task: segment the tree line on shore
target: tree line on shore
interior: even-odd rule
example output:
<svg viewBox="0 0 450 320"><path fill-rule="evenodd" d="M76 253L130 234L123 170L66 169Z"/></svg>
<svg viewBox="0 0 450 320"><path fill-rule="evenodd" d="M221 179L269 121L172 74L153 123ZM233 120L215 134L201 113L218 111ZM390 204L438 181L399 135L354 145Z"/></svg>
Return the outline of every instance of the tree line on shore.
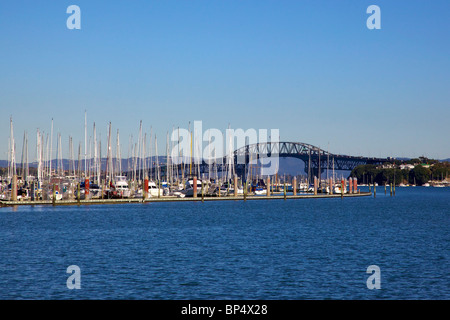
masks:
<svg viewBox="0 0 450 320"><path fill-rule="evenodd" d="M418 158L405 161L395 160L389 163L386 163L382 165L361 165L354 168L350 173L350 177L357 178L359 183L377 183L380 185L388 184L392 183L396 185L403 184L418 185L422 185L432 180L440 181L448 179L450 174L450 162L441 162L437 160L422 158ZM413 165L413 168L401 168L402 165Z"/></svg>

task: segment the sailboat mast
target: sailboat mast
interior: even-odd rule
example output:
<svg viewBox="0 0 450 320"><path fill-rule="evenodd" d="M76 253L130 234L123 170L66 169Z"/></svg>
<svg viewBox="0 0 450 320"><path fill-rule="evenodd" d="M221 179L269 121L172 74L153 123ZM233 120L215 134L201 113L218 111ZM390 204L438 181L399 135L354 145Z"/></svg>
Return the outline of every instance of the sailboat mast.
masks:
<svg viewBox="0 0 450 320"><path fill-rule="evenodd" d="M87 174L87 114L85 109L85 121L84 125L85 131L84 129L85 135L85 141L84 145L85 149L84 152L84 175L86 178Z"/></svg>
<svg viewBox="0 0 450 320"><path fill-rule="evenodd" d="M158 155L157 138L155 133L155 149L156 165L156 170L157 170L155 174L156 176L157 181L159 182L160 181L160 177L159 162Z"/></svg>
<svg viewBox="0 0 450 320"><path fill-rule="evenodd" d="M48 175L51 179L52 171L52 150L53 132L53 119L52 117L51 125L50 142L50 147L49 160L49 171Z"/></svg>
<svg viewBox="0 0 450 320"><path fill-rule="evenodd" d="M42 149L41 143L41 139L39 129L37 129L36 140L36 152L37 170L37 178L39 182L41 179L41 169L42 171L41 164L41 154L42 156L41 147Z"/></svg>
<svg viewBox="0 0 450 320"><path fill-rule="evenodd" d="M97 147L98 147L97 143L96 130L96 126L94 121L93 128L93 137L94 149L94 153L93 158L94 156L93 163L94 170L93 175L94 182L99 183L98 174L98 151Z"/></svg>
<svg viewBox="0 0 450 320"><path fill-rule="evenodd" d="M116 147L116 174L118 175L122 175L121 158L120 141L119 133L119 129L117 129Z"/></svg>

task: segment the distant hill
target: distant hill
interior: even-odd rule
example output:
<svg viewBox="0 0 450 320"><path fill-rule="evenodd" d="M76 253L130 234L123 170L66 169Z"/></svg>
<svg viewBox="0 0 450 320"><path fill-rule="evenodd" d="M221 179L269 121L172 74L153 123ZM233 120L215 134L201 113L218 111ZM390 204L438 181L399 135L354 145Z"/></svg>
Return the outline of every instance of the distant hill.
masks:
<svg viewBox="0 0 450 320"><path fill-rule="evenodd" d="M305 169L305 165L302 160L294 158L279 158L279 175L306 175ZM122 167L126 172L128 165L132 166L132 158L128 159L122 159ZM0 168L8 168L8 160L0 160ZM159 163L162 164L166 162L166 156L159 156L158 159ZM67 159L63 159L63 165L66 170L69 166L70 161ZM350 171L344 171L335 173L339 176L347 176ZM102 158L102 170L106 170L106 158ZM52 167L56 168L57 163L55 159L52 162ZM34 162L30 163L30 167L36 167L38 163ZM445 159L439 161L443 162L450 162L450 158ZM409 161L409 158L401 158L401 160ZM84 159L81 163L82 168L84 169ZM75 162L75 169L78 165L77 159ZM15 166L20 169L20 162ZM113 162L115 165L115 158ZM330 176L332 174L329 172Z"/></svg>

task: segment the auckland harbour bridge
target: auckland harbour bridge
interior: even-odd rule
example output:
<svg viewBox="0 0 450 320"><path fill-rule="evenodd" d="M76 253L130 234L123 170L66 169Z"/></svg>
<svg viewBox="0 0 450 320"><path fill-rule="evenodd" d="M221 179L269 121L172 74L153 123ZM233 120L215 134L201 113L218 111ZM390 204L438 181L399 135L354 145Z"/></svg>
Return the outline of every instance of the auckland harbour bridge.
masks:
<svg viewBox="0 0 450 320"><path fill-rule="evenodd" d="M381 164L393 160L389 158L380 158L334 154L310 144L297 142L266 142L246 145L234 151L231 156L225 156L212 162L215 164L209 164L204 161L200 164L195 164L194 172L200 171L200 174L208 174L210 170L223 173L229 169L231 163L233 164L234 172L238 176L242 177L246 176L250 166L255 166L255 162L259 161L267 164L272 159L290 157L300 159L305 163L304 170L307 175L309 173L314 176L319 176L319 170L322 174L327 168L330 170L353 170L357 165L374 164ZM165 165L161 165L161 170L164 175L166 170Z"/></svg>

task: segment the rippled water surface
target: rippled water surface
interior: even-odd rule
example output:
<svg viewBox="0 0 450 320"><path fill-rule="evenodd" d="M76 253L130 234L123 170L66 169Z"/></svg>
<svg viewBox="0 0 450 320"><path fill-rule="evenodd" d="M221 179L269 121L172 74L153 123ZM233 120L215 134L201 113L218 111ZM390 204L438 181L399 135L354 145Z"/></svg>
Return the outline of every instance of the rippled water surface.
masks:
<svg viewBox="0 0 450 320"><path fill-rule="evenodd" d="M385 196L384 189L379 187L376 198L370 197L359 198L252 201L228 201L197 203L163 203L79 206L47 206L0 208L0 299L362 299L450 299L449 249L450 203L450 188L397 188L395 197ZM368 265L378 265L381 271L381 289L369 290L365 283L370 274L366 273ZM69 275L66 270L69 265L78 265L81 271L81 289L68 290L66 283Z"/></svg>

